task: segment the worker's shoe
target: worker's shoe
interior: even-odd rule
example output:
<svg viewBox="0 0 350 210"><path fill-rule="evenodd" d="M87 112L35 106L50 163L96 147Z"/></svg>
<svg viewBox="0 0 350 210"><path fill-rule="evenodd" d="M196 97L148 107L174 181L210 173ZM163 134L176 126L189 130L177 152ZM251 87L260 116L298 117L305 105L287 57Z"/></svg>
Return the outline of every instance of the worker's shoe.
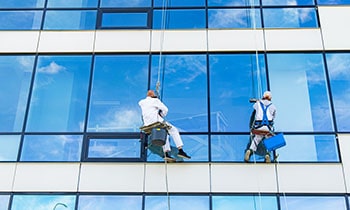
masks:
<svg viewBox="0 0 350 210"><path fill-rule="evenodd" d="M251 156L253 152L251 149L248 149L248 151L247 149L244 157L244 161L246 162L249 162Z"/></svg>
<svg viewBox="0 0 350 210"><path fill-rule="evenodd" d="M179 157L187 159L191 159L191 157L186 154L182 149L179 149L178 156Z"/></svg>
<svg viewBox="0 0 350 210"><path fill-rule="evenodd" d="M170 156L171 155L167 152L166 151L164 158L163 159L168 162L176 162L176 159Z"/></svg>
<svg viewBox="0 0 350 210"><path fill-rule="evenodd" d="M266 154L265 157L265 162L267 163L271 163L271 159L269 154Z"/></svg>

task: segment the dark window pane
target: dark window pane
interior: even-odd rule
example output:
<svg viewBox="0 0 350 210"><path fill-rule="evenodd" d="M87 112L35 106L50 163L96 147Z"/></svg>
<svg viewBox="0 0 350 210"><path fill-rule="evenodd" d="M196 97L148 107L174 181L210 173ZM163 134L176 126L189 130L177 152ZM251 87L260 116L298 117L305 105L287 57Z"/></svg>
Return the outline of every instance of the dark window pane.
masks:
<svg viewBox="0 0 350 210"><path fill-rule="evenodd" d="M153 0L140 0L136 1L124 0L101 0L100 7L116 7L114 8L123 7L150 7L151 5L151 1Z"/></svg>
<svg viewBox="0 0 350 210"><path fill-rule="evenodd" d="M142 156L140 155L141 149L140 140L139 138L135 139L124 139L120 138L116 139L117 138L111 139L101 139L91 138L93 139L89 139L88 158L139 158Z"/></svg>
<svg viewBox="0 0 350 210"><path fill-rule="evenodd" d="M67 11L51 10L46 12L44 25L44 29L55 30L84 30L95 29L96 25L96 11L70 11L72 10Z"/></svg>
<svg viewBox="0 0 350 210"><path fill-rule="evenodd" d="M208 137L204 135L186 135L182 134L181 137L184 143L184 147L183 147L187 154L191 156L191 160L186 160L186 162L197 161L208 161ZM164 162L163 157L164 153L162 147L159 146L149 145L147 149L148 150L147 161L155 161ZM177 157L178 151L177 149L170 136L171 149L171 153L170 151L171 156L177 160L179 162L181 162L185 160L181 157Z"/></svg>
<svg viewBox="0 0 350 210"><path fill-rule="evenodd" d="M138 132L141 125L142 127L141 112L138 102L140 99L145 97L147 89L149 57L148 55L101 55L95 57L93 80L90 103L88 126L88 131L99 132L112 132L117 131L121 132L125 131Z"/></svg>
<svg viewBox="0 0 350 210"><path fill-rule="evenodd" d="M143 27L143 28L147 27L148 19L148 15L146 12L142 13L141 12L139 13L103 13L102 18L102 27Z"/></svg>
<svg viewBox="0 0 350 210"><path fill-rule="evenodd" d="M41 24L42 20L42 11L1 11L0 14L0 30L31 30L40 29Z"/></svg>
<svg viewBox="0 0 350 210"><path fill-rule="evenodd" d="M253 104L249 104L249 99L253 97L258 97L262 92L266 90L266 77L264 60L262 55L246 54L239 54L235 55L210 55L209 59L210 65L209 69L210 75L210 84L211 124L211 130L215 132L249 132L249 123ZM257 62L260 64L257 66Z"/></svg>
<svg viewBox="0 0 350 210"><path fill-rule="evenodd" d="M339 157L337 143L335 136L331 135L284 135L286 142L287 146L278 149L279 156L278 161L302 162L339 162Z"/></svg>
<svg viewBox="0 0 350 210"><path fill-rule="evenodd" d="M166 17L165 24L165 29L179 29L200 28L205 28L205 15L205 10L195 9L190 9L186 10L166 10L164 14L162 10L154 10L153 23L153 28L156 29L162 29L164 26L162 26L163 21L163 17Z"/></svg>
<svg viewBox="0 0 350 210"><path fill-rule="evenodd" d="M259 0L241 0L228 1L226 0L207 0L208 2L208 6L239 6L251 6L250 2L254 2L253 5L255 6L260 5Z"/></svg>
<svg viewBox="0 0 350 210"><path fill-rule="evenodd" d="M16 132L22 131L23 127L24 116L27 104L30 83L34 66L34 56L0 56L0 88L1 92L0 97L0 132ZM5 91L10 90L12 91Z"/></svg>
<svg viewBox="0 0 350 210"><path fill-rule="evenodd" d="M64 135L28 135L24 137L21 157L21 161L79 161L80 159L82 144L82 136Z"/></svg>
<svg viewBox="0 0 350 210"><path fill-rule="evenodd" d="M65 209L70 210L74 209L75 203L75 195L14 195L13 198L11 210L16 210L41 209L50 210L56 209L54 210Z"/></svg>
<svg viewBox="0 0 350 210"><path fill-rule="evenodd" d="M250 139L249 135L212 135L211 138L211 160L214 161L222 161L224 162L229 161L242 162L244 157L244 153L250 140ZM264 161L264 158L261 158L261 160L256 159L258 160L256 161ZM256 157L259 158L261 157Z"/></svg>
<svg viewBox="0 0 350 210"><path fill-rule="evenodd" d="M131 195L127 196L121 195L83 195L79 196L79 203L78 210L106 210L127 209L134 209L132 210L142 209L142 196L136 195Z"/></svg>
<svg viewBox="0 0 350 210"><path fill-rule="evenodd" d="M50 8L66 8L64 7L71 8L82 8L93 7L97 7L98 3L98 0L78 0L80 1L74 0L48 0L47 7Z"/></svg>
<svg viewBox="0 0 350 210"><path fill-rule="evenodd" d="M267 5L271 6L280 5L292 6L301 5L315 5L314 0L295 0L291 1L287 0L262 0L262 5Z"/></svg>
<svg viewBox="0 0 350 210"><path fill-rule="evenodd" d="M171 210L175 210L194 209L194 205L196 209L205 210L209 210L209 197L207 196L180 196L174 195L176 196L170 196L170 198ZM168 209L168 197L166 196L146 196L145 199L145 210L151 210Z"/></svg>
<svg viewBox="0 0 350 210"><path fill-rule="evenodd" d="M264 9L263 12L264 24L265 28L313 28L318 27L316 12L314 8L274 8L272 9Z"/></svg>
<svg viewBox="0 0 350 210"><path fill-rule="evenodd" d="M208 22L209 28L261 28L261 19L260 10L254 9L209 9L208 12Z"/></svg>
<svg viewBox="0 0 350 210"><path fill-rule="evenodd" d="M36 69L36 73L33 92L31 100L27 126L27 131L36 131L40 132L51 131L61 132L70 131L83 131L86 112L87 95L91 64L91 56L40 56L38 59L38 64Z"/></svg>
<svg viewBox="0 0 350 210"><path fill-rule="evenodd" d="M309 209L326 210L334 209L341 210L345 210L347 209L345 201L345 198L342 196L283 196L285 197L280 197L281 206L281 210L311 210Z"/></svg>
<svg viewBox="0 0 350 210"><path fill-rule="evenodd" d="M162 78L159 80L161 87L161 99L169 109L168 114L165 119L178 128L182 132L204 132L208 131L208 119L207 96L207 78L206 55L165 55L161 57L163 62L159 62L159 56L152 56L152 69L151 88L155 88L159 78Z"/></svg>
<svg viewBox="0 0 350 210"><path fill-rule="evenodd" d="M19 148L20 140L20 136L14 135L1 135L0 138L0 161L16 161L17 159ZM1 203L0 201L0 205L1 207Z"/></svg>
<svg viewBox="0 0 350 210"><path fill-rule="evenodd" d="M346 53L347 54L343 53L335 54L330 53L326 55L327 61L329 75L332 93L334 108L336 117L337 127L338 131L346 132L350 132L350 125L349 121L350 117L350 108L349 104L350 98L349 92L350 82L350 54Z"/></svg>
<svg viewBox="0 0 350 210"><path fill-rule="evenodd" d="M17 1L9 0L1 0L0 3L0 8L43 8L45 0L21 0Z"/></svg>
<svg viewBox="0 0 350 210"><path fill-rule="evenodd" d="M268 62L269 76L273 99L277 109L277 116L275 122L277 130L297 132L297 131L312 132L321 132L334 131L333 122L331 111L325 72L325 68L322 55L320 54L267 54ZM286 100L287 96L290 100Z"/></svg>
<svg viewBox="0 0 350 210"><path fill-rule="evenodd" d="M213 205L213 210L233 209L248 210L265 209L274 210L278 210L277 201L276 197L274 196L214 196L212 197Z"/></svg>
<svg viewBox="0 0 350 210"><path fill-rule="evenodd" d="M161 7L165 6L166 7L188 7L201 6L205 6L205 0L179 0L173 1L165 0L167 1L161 0L154 0L154 6L157 7ZM164 5L164 4L168 3L168 5Z"/></svg>

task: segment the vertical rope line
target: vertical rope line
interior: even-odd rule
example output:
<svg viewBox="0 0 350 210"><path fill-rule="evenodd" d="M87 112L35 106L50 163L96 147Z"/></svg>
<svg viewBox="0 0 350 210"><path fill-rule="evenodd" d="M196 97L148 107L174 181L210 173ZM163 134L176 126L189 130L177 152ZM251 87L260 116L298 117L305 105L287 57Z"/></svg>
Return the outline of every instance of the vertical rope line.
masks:
<svg viewBox="0 0 350 210"><path fill-rule="evenodd" d="M165 176L166 190L167 200L168 210L170 210L170 196L169 192L168 177L168 170L167 165L167 161L165 158ZM164 152L164 157L166 157L166 152Z"/></svg>
<svg viewBox="0 0 350 210"><path fill-rule="evenodd" d="M163 0L162 5L162 10L161 25L160 42L159 60L158 63L158 71L156 87L156 91L159 97L160 85L160 80L161 68L163 67L162 58L162 54L164 43L165 37L164 35L166 27L167 12L168 0Z"/></svg>
<svg viewBox="0 0 350 210"><path fill-rule="evenodd" d="M260 208L258 209L262 210L262 203L261 194L260 183L259 176L257 176L258 192L259 204ZM256 159L255 152L253 152L254 165L256 169L257 164ZM254 202L255 210L256 208L255 195L254 197ZM253 138L252 141L254 141Z"/></svg>
<svg viewBox="0 0 350 210"><path fill-rule="evenodd" d="M256 70L257 70L256 74L257 82L257 94L258 98L261 98L262 96L262 90L261 71L259 63L260 63L259 59L258 50L258 45L257 41L258 35L257 37L256 22L256 15L254 3L254 0L250 0L250 9L251 23L253 27L254 34L255 52Z"/></svg>
<svg viewBox="0 0 350 210"><path fill-rule="evenodd" d="M280 192L280 187L278 173L277 167L278 169L279 163L278 158L275 159L277 160L275 160L277 164L276 165L275 170L277 182L278 191ZM285 207L286 210L289 210L287 202L286 195L285 191L282 192L283 195Z"/></svg>

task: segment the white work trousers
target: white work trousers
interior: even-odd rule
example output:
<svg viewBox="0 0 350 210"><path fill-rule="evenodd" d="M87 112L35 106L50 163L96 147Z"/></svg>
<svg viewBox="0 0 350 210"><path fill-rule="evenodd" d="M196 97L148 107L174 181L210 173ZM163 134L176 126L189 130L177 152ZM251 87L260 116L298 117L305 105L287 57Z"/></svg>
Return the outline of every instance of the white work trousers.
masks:
<svg viewBox="0 0 350 210"><path fill-rule="evenodd" d="M172 127L167 131L172 138L177 148L181 147L183 146L183 142L179 133L178 129L174 126L168 122L164 122L168 125ZM170 144L169 137L168 135L164 146L163 147L163 151L166 152L170 151L171 149Z"/></svg>
<svg viewBox="0 0 350 210"><path fill-rule="evenodd" d="M257 149L257 147L264 137L264 135L255 135L252 142L251 141L250 149L254 151L254 153ZM254 130L269 131L269 128L267 126L263 126Z"/></svg>

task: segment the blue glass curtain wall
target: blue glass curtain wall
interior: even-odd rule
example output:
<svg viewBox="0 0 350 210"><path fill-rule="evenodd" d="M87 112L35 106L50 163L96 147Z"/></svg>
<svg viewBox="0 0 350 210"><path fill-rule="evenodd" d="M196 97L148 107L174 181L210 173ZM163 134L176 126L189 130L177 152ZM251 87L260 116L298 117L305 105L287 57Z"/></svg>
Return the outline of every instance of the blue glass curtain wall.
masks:
<svg viewBox="0 0 350 210"><path fill-rule="evenodd" d="M162 162L162 151L157 148L150 148L144 152L140 141L141 111L137 103L144 97L148 88L155 89L157 82L161 83L161 99L168 107L170 111L166 119L177 127L182 134L186 150L194 157L188 161L243 162L243 154L249 140L249 121L254 105L248 101L252 98L258 98L261 93L269 88L273 94L273 101L278 109L275 124L276 132L284 132L288 147L279 149L280 161L291 162L339 162L336 132L350 132L346 119L349 108L345 105L348 97L343 91L349 84L349 72L346 66L350 53L309 53L271 53L255 55L254 53L234 54L230 53L222 54L166 54L162 56L145 54L109 55L1 55L1 88L0 137L0 161L87 161L91 160L146 161ZM108 154L101 151L103 147L116 148ZM45 151L41 151L41 145L47 145ZM162 68L159 68L159 59L162 59ZM8 86L13 91L7 92ZM82 160L81 153L86 154Z"/></svg>

